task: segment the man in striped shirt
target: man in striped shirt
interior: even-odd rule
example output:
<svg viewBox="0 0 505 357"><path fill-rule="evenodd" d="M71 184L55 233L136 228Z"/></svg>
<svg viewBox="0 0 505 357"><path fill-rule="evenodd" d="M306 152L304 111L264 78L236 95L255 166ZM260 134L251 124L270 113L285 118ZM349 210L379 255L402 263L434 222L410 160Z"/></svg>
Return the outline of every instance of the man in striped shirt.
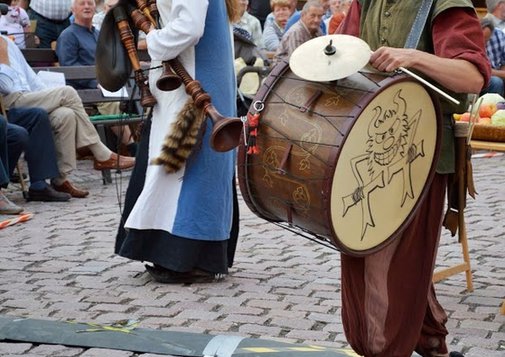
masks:
<svg viewBox="0 0 505 357"><path fill-rule="evenodd" d="M56 41L62 31L70 25L69 18L71 14L71 10L72 0L31 0L28 12L30 19L38 21L37 22L35 33L41 41L39 47L44 48L51 48L51 42Z"/></svg>
<svg viewBox="0 0 505 357"><path fill-rule="evenodd" d="M497 93L503 96L505 91L505 86L503 81L505 78L505 32L496 27L491 19L487 17L480 20L486 46L486 51L491 67L491 74L492 74L490 82L487 88L484 92L487 93Z"/></svg>

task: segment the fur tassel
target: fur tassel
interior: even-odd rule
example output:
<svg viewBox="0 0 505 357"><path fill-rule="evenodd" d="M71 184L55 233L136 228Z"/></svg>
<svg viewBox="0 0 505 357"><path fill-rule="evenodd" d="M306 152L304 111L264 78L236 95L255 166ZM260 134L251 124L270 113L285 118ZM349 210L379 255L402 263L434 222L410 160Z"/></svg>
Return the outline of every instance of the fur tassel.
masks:
<svg viewBox="0 0 505 357"><path fill-rule="evenodd" d="M198 134L205 116L202 110L197 109L194 105L193 101L190 97L178 115L176 121L172 124L171 131L166 137L161 150L160 156L152 160L152 164L157 165L163 165L167 173L174 173L181 169L184 164L191 153L193 148L197 142Z"/></svg>

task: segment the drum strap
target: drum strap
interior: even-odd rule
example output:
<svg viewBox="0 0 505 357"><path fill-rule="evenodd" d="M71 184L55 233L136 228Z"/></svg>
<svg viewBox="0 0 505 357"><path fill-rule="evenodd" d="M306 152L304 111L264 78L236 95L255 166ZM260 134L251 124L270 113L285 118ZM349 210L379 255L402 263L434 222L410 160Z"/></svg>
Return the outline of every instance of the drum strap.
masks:
<svg viewBox="0 0 505 357"><path fill-rule="evenodd" d="M423 0L421 6L415 19L412 27L405 44L403 48L417 48L420 38L426 24L427 18L429 14L433 4L433 0Z"/></svg>

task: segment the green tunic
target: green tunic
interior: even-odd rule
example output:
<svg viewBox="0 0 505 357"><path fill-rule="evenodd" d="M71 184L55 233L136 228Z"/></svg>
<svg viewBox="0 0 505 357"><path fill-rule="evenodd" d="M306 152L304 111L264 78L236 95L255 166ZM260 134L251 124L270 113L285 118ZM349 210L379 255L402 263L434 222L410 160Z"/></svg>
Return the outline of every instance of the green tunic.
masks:
<svg viewBox="0 0 505 357"><path fill-rule="evenodd" d="M389 1L358 0L362 7L360 23L360 36L374 51L382 46L395 47L404 47L411 28L422 2L421 0L415 1L387 0ZM454 141L452 113L464 112L468 107L467 94L456 94L442 87L446 93L459 100L461 104L457 106L443 98L440 103L444 115L443 130L443 137L441 153L437 168L437 173L454 173ZM470 0L440 0L434 1L428 21L420 38L417 49L425 52L434 53L431 38L431 25L436 16L445 10L454 7L469 7L474 9Z"/></svg>

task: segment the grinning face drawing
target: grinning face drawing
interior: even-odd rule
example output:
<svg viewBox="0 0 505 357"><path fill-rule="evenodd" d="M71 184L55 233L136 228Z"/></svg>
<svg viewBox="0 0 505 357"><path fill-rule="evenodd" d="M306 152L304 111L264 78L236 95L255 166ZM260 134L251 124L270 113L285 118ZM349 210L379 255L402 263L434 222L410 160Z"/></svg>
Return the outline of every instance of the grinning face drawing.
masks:
<svg viewBox="0 0 505 357"><path fill-rule="evenodd" d="M369 177L374 177L378 174L383 171L400 156L404 156L407 145L407 140L409 128L408 117L406 113L406 101L400 96L400 92L397 92L390 107L389 108L377 107L373 109L374 115L369 125L368 130L367 152L368 158L368 171Z"/></svg>

